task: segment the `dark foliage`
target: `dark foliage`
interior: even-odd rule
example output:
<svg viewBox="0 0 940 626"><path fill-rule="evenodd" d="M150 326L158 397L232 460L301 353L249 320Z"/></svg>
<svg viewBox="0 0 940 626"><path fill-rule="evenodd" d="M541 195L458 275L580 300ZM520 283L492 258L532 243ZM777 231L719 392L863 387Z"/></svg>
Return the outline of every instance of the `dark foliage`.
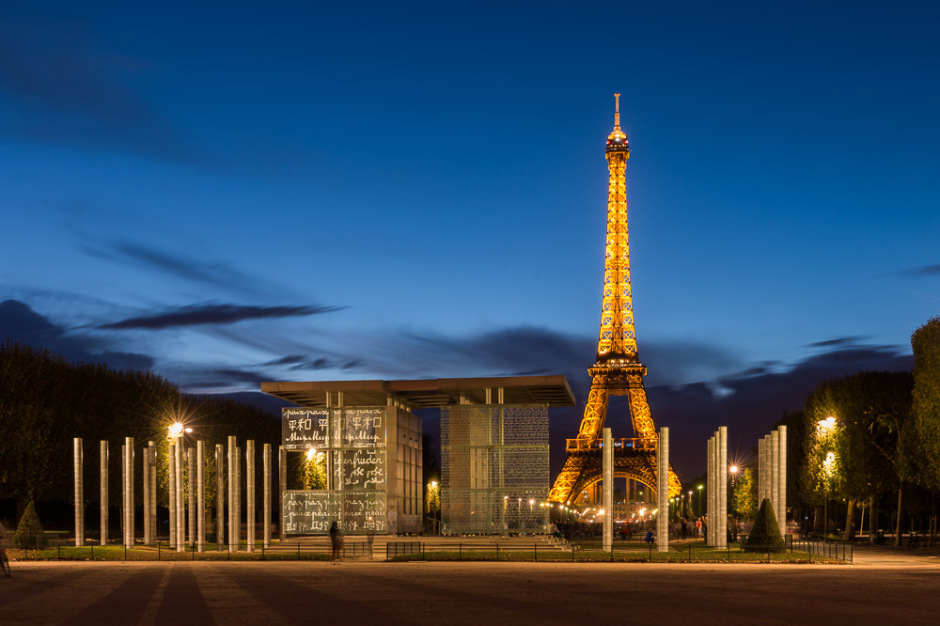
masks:
<svg viewBox="0 0 940 626"><path fill-rule="evenodd" d="M749 535L743 550L750 552L783 552L785 544L769 499L765 498L762 502L754 522L751 534Z"/></svg>

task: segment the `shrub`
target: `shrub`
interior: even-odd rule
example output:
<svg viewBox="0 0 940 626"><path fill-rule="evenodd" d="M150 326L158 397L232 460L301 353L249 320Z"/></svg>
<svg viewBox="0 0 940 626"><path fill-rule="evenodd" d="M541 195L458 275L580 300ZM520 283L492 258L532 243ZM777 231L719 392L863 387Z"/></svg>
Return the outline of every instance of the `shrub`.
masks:
<svg viewBox="0 0 940 626"><path fill-rule="evenodd" d="M13 543L14 547L27 549L41 549L47 547L47 539L35 508L33 501L30 501L27 506L18 524L13 539Z"/></svg>
<svg viewBox="0 0 940 626"><path fill-rule="evenodd" d="M785 543L782 536L772 507L769 499L765 498L762 502L754 522L752 531L743 549L748 552L782 552L785 548Z"/></svg>

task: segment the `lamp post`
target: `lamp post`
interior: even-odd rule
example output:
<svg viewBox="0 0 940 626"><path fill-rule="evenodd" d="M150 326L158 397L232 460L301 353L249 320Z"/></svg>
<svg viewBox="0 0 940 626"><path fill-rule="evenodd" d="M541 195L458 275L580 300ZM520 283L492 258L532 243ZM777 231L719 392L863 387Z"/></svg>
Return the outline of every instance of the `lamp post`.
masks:
<svg viewBox="0 0 940 626"><path fill-rule="evenodd" d="M701 507L701 496L703 488L703 484L701 484L697 486L698 494L698 503L697 510L699 518L702 514Z"/></svg>

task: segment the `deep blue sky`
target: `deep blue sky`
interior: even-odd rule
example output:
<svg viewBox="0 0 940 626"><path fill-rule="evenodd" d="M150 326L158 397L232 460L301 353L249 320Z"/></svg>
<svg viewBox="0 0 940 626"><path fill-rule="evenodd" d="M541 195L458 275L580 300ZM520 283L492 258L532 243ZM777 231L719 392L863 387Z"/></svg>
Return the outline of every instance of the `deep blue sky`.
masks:
<svg viewBox="0 0 940 626"><path fill-rule="evenodd" d="M744 453L786 409L796 409L818 381L865 368L909 368L909 333L940 310L940 214L937 190L940 136L940 5L933 2L416 3L194 2L7 2L0 7L0 310L0 335L51 348L73 359L152 369L193 392L256 390L261 380L385 379L565 372L583 403L596 344L603 264L607 171L602 148L613 121L613 91L622 92L622 124L631 139L628 186L636 323L655 421L672 427L686 478L703 466L704 438L720 424L730 424L733 453ZM579 410L553 416L554 441L576 434ZM615 436L630 436L616 420Z"/></svg>

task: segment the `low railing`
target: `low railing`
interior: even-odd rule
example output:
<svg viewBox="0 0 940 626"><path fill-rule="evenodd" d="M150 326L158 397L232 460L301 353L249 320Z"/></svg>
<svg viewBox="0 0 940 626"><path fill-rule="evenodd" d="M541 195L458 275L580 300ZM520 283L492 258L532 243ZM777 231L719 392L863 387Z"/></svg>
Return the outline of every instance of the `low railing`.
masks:
<svg viewBox="0 0 940 626"><path fill-rule="evenodd" d="M644 451L655 451L657 446L657 438L618 438L612 440L615 452L619 449L629 450L630 449ZM571 452L598 450L603 448L603 438L576 438L574 439L567 439L566 451Z"/></svg>

